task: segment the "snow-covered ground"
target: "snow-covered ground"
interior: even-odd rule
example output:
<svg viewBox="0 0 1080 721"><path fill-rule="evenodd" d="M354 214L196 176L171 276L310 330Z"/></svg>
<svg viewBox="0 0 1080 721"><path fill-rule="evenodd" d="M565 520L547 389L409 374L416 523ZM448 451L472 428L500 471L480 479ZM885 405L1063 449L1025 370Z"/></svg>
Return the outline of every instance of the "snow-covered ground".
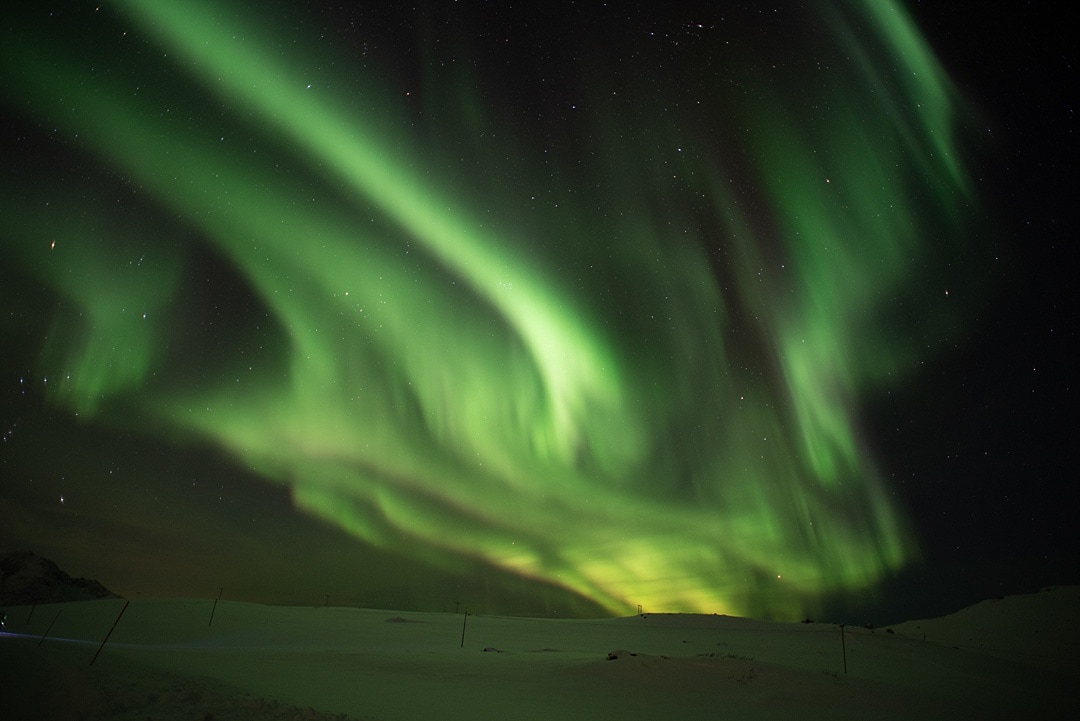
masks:
<svg viewBox="0 0 1080 721"><path fill-rule="evenodd" d="M522 719L931 719L1032 717L1040 712L1069 717L1076 710L1072 690L1080 679L1080 586L981 603L951 616L872 630L821 624L782 624L719 616L657 614L608 620L553 620L336 608L277 607L195 600L134 600L128 605L104 647L100 645L127 602L112 600L7 608L7 631L0 639L0 719L190 719L210 721L261 719L495 720Z"/></svg>

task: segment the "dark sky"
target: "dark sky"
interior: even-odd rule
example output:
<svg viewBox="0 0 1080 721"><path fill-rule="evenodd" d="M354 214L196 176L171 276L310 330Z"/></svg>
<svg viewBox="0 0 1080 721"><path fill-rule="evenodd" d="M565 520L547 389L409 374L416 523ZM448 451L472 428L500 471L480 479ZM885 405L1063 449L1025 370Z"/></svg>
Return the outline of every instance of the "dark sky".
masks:
<svg viewBox="0 0 1080 721"><path fill-rule="evenodd" d="M29 548L126 596L217 596L281 603L338 603L405 608L569 615L658 610L882 622L941 614L984 598L1078 580L1072 367L1075 212L1075 55L1064 21L1023 5L841 3L738 6L438 3L390 10L357 3L192 4L190 14L128 1L37 5L12 12L2 26L0 254L0 390L0 548Z"/></svg>

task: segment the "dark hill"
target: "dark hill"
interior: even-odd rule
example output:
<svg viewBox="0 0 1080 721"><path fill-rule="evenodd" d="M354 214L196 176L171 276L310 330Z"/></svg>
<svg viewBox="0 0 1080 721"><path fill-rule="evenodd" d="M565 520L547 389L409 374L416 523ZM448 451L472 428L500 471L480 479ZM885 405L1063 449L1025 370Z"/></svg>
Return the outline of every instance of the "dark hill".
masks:
<svg viewBox="0 0 1080 721"><path fill-rule="evenodd" d="M0 551L0 605L23 605L87 600L120 597L95 580L71 577L53 562L29 551Z"/></svg>

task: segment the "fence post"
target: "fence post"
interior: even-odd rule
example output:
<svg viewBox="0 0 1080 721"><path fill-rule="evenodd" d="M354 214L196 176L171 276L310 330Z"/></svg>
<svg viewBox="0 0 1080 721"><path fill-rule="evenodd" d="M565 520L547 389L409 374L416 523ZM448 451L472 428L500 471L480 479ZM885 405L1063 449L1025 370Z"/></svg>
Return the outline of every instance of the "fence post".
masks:
<svg viewBox="0 0 1080 721"><path fill-rule="evenodd" d="M56 621L58 620L59 616L63 609L61 608L57 613L52 622L48 626L46 630L39 641L38 645L41 646L48 635Z"/></svg>
<svg viewBox="0 0 1080 721"><path fill-rule="evenodd" d="M216 606L218 602L221 598L223 593L223 588L220 588L219 592L219 596L215 600L212 609L212 611L208 625L211 626L216 610Z"/></svg>
<svg viewBox="0 0 1080 721"><path fill-rule="evenodd" d="M126 601L124 606L121 610L109 631L106 635L90 663L91 667L92 666L119 622L120 619L126 610L130 603L130 600Z"/></svg>
<svg viewBox="0 0 1080 721"><path fill-rule="evenodd" d="M848 672L846 658L846 642L844 632L844 626L842 623L840 626L840 631L842 643L843 665L845 676Z"/></svg>

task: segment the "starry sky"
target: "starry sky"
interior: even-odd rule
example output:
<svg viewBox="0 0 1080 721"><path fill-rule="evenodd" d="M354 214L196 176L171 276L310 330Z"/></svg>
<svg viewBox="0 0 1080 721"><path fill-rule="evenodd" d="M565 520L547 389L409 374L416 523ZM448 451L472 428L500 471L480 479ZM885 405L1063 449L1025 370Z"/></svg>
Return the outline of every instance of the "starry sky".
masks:
<svg viewBox="0 0 1080 721"><path fill-rule="evenodd" d="M30 548L127 596L218 596L242 600L571 616L671 611L892 621L946 612L973 601L1077 580L1075 412L1068 349L1074 341L1071 244L1075 236L1075 56L1058 23L1026 7L929 9L890 2L736 4L458 3L403 4L119 0L30 4L5 16L1 48L0 393L0 548Z"/></svg>

